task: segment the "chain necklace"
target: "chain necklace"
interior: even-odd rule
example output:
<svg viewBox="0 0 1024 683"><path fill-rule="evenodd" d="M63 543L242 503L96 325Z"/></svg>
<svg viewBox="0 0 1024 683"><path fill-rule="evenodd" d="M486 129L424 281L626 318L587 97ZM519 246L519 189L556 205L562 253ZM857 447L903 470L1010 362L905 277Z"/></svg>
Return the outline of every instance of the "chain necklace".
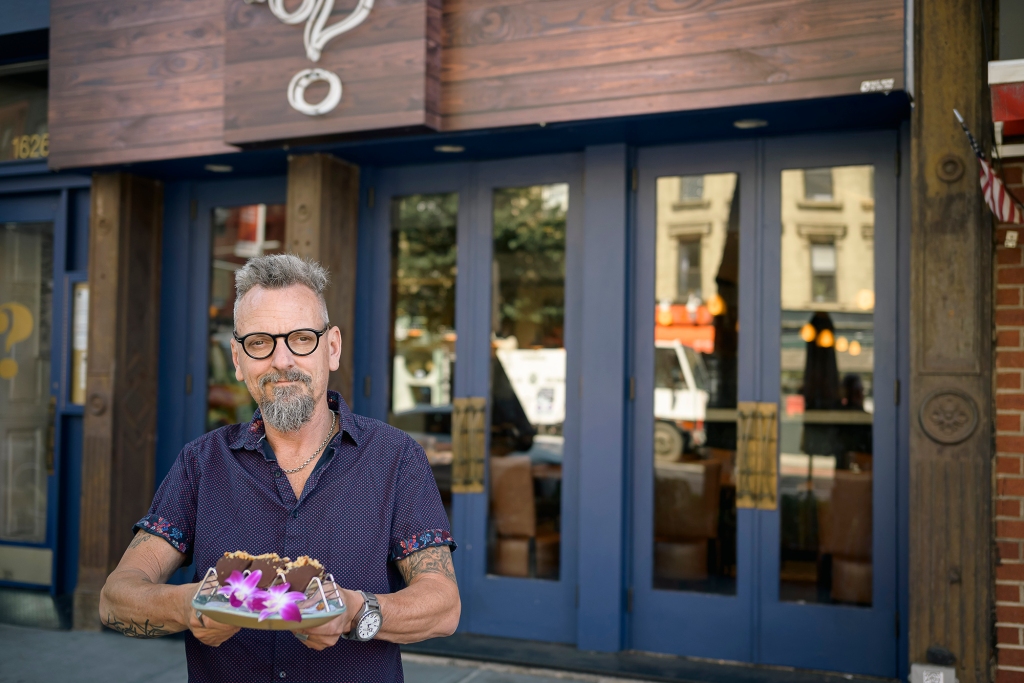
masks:
<svg viewBox="0 0 1024 683"><path fill-rule="evenodd" d="M308 465L314 458L322 452L334 433L337 420L337 414L332 411L332 426L327 436L315 452L300 465L292 469L286 469L282 468L282 471L287 474L298 472Z"/></svg>

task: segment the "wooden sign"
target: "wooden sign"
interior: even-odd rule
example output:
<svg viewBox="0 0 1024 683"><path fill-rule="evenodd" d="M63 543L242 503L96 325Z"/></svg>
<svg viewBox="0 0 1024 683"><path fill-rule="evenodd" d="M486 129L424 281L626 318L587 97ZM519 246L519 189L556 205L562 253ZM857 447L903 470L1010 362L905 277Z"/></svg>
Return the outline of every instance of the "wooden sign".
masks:
<svg viewBox="0 0 1024 683"><path fill-rule="evenodd" d="M774 403L738 402L738 427L736 473L736 508L771 510L777 509L777 457L777 430L778 406Z"/></svg>
<svg viewBox="0 0 1024 683"><path fill-rule="evenodd" d="M393 129L438 129L441 0L226 0L224 140L239 145L280 141L321 139L342 134Z"/></svg>

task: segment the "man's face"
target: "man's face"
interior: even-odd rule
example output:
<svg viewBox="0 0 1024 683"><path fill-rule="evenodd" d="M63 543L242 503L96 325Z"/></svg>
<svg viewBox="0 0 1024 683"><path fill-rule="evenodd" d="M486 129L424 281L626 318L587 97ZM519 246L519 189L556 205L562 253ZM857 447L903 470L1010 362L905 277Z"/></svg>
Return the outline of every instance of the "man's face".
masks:
<svg viewBox="0 0 1024 683"><path fill-rule="evenodd" d="M244 381L250 393L259 405L265 421L271 428L287 432L297 430L311 418L316 405L325 395L330 371L337 370L340 362L341 340L339 328L331 327L321 338L315 352L306 356L298 356L292 353L283 338L278 338L273 352L268 358L257 360L248 356L237 341L232 341L232 355L238 381ZM252 288L241 300L235 324L236 335L240 338L255 332L282 334L300 329L321 330L324 324L318 298L310 289L300 284L279 289Z"/></svg>

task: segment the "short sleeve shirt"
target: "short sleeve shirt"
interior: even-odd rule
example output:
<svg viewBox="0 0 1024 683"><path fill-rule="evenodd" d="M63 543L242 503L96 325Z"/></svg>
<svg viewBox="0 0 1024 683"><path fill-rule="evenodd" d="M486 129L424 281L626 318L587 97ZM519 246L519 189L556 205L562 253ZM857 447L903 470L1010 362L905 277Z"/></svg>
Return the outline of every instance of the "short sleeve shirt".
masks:
<svg viewBox="0 0 1024 683"><path fill-rule="evenodd" d="M185 446L159 488L148 514L134 527L159 536L194 560L196 582L225 552L243 550L253 554L274 553L294 559L304 554L319 560L342 587L377 594L393 593L405 586L394 562L425 548L446 545L456 549L433 476L422 448L409 435L384 423L353 414L338 393L328 392L329 407L338 414L341 428L318 461L298 500L269 446L259 410L250 422L216 429ZM343 640L319 653L305 646L290 633L244 629L218 648L207 647L187 632L186 651L190 683L251 683L266 682L323 683L403 680L399 646L385 641L355 642Z"/></svg>

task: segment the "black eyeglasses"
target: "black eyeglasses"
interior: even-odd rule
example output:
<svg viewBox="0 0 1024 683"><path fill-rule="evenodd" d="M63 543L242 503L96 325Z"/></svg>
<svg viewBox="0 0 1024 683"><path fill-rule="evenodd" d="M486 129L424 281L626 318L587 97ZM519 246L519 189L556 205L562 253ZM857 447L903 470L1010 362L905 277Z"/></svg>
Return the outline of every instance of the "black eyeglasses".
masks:
<svg viewBox="0 0 1024 683"><path fill-rule="evenodd" d="M319 331L311 329L300 329L281 334L272 334L261 332L254 332L241 337L234 334L234 338L242 347L247 356L256 360L262 360L271 357L276 349L277 339L283 338L287 347L291 353L297 356L307 356L313 353L318 347L320 338L329 329L329 324Z"/></svg>

